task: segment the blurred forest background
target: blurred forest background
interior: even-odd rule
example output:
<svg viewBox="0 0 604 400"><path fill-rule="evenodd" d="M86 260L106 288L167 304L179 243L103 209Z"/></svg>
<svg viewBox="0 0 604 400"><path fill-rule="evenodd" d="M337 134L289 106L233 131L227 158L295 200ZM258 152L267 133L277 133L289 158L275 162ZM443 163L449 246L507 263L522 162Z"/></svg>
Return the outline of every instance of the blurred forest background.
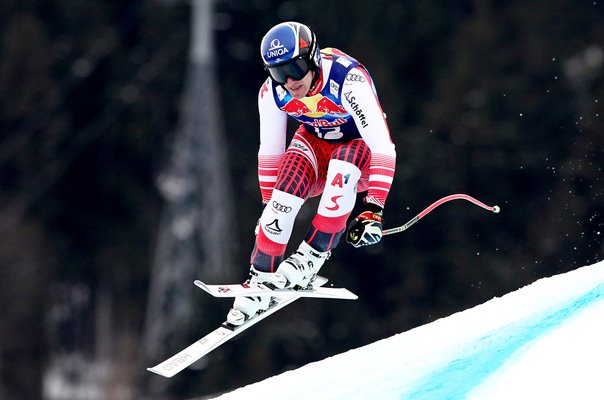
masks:
<svg viewBox="0 0 604 400"><path fill-rule="evenodd" d="M215 0L86 0L1 0L0 5L0 399L179 399L209 396L396 334L502 295L539 279L604 259L604 1L583 0L339 1ZM215 283L245 279L255 223L261 209L256 170L258 138L257 93L265 77L258 51L260 39L271 26L285 20L297 20L313 27L321 47L336 47L358 58L372 73L398 151L397 172L385 213L385 228L401 225L435 200L451 193L466 193L503 209L496 215L464 202L452 202L437 209L407 232L385 238L378 246L356 250L342 242L322 272L337 286L345 286L361 296L354 302L302 299L169 381L145 371L223 322L231 302L213 299L193 287L195 277ZM292 246L301 240L317 203L313 199L299 216Z"/></svg>

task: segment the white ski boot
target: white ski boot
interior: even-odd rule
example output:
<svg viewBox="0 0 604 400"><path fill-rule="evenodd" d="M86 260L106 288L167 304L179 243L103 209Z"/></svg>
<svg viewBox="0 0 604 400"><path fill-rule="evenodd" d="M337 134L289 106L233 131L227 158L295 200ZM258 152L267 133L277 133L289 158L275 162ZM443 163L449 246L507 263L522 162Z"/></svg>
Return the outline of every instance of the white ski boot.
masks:
<svg viewBox="0 0 604 400"><path fill-rule="evenodd" d="M270 277L273 284L278 288L291 287L300 287L305 288L313 281L323 264L329 258L331 251L321 252L314 249L304 241L303 241L297 250L288 258L280 264L275 274Z"/></svg>
<svg viewBox="0 0 604 400"><path fill-rule="evenodd" d="M270 296L258 296L254 297L236 297L232 307L227 316L227 323L235 326L239 326L248 319L265 310L269 307L272 297ZM250 269L250 277L245 283L256 283L271 282L275 279L270 277L275 273L259 271L252 266Z"/></svg>

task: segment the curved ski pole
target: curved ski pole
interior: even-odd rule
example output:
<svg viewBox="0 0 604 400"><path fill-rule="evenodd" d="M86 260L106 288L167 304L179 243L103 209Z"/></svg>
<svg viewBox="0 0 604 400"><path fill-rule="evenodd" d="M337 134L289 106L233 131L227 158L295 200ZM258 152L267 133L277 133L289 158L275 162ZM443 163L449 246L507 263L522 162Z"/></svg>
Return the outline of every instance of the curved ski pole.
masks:
<svg viewBox="0 0 604 400"><path fill-rule="evenodd" d="M496 213L500 213L500 207L496 205L494 206L489 206L470 196L465 194L454 194L442 198L436 201L429 206L402 226L397 227L383 230L382 233L383 236L402 232L406 230L418 221L437 207L449 201L454 200L466 200L474 204L492 212Z"/></svg>

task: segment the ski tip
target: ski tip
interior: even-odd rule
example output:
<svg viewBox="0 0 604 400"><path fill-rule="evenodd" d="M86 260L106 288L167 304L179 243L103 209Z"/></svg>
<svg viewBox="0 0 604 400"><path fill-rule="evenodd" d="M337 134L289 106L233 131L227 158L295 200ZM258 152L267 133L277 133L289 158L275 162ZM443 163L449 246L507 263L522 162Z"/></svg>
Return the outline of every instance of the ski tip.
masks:
<svg viewBox="0 0 604 400"><path fill-rule="evenodd" d="M206 292L216 297L215 292L214 294L210 288L209 288L207 284L199 280L195 280L194 282L195 286L196 286Z"/></svg>
<svg viewBox="0 0 604 400"><path fill-rule="evenodd" d="M200 288L206 291L208 291L207 284L199 280L195 280L193 284Z"/></svg>
<svg viewBox="0 0 604 400"><path fill-rule="evenodd" d="M152 372L158 375L162 376L166 378L170 378L175 374L167 374L157 369L155 368L157 367L153 367L151 368L147 368L147 371Z"/></svg>

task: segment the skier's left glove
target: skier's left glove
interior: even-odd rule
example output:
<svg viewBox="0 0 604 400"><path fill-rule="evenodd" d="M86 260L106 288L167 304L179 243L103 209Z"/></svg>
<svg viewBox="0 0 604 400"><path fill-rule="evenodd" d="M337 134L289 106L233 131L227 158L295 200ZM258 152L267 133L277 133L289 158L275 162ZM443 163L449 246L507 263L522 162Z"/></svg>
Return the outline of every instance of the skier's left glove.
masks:
<svg viewBox="0 0 604 400"><path fill-rule="evenodd" d="M346 241L355 247L359 247L376 244L382 239L382 207L371 203L366 203L362 212L349 224L346 236Z"/></svg>

